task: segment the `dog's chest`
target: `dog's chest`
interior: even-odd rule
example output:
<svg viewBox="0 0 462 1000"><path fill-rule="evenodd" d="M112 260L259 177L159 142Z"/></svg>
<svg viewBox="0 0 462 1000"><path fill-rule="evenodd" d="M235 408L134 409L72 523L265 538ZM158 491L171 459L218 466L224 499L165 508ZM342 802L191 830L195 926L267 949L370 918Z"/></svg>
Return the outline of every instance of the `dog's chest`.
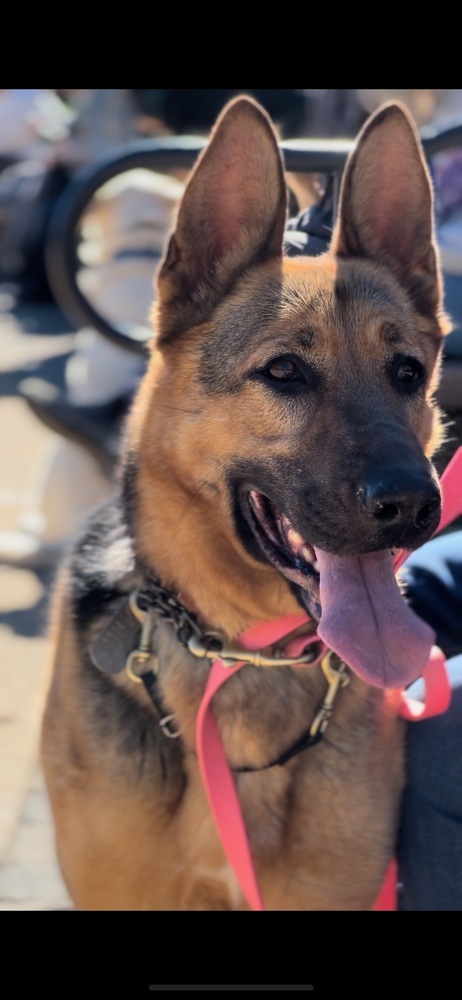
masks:
<svg viewBox="0 0 462 1000"><path fill-rule="evenodd" d="M214 699L213 707L226 758L233 772L255 868L267 909L368 909L372 904L392 855L403 772L401 726L383 702L382 694L355 680L339 696L338 705L323 741L282 766L265 767L306 733L325 696L326 683L321 673L309 668L268 672L248 667L232 677ZM99 784L103 768L112 799L118 802L117 821L127 823L126 843L135 843L147 870L138 891L148 909L244 909L248 907L219 839L200 772L196 749L196 722L210 667L192 660L166 635L171 657L160 647L159 694L167 712L172 712L182 736L176 741L165 737L145 698L136 711L131 697L126 702L127 678L123 682L125 692L98 686L94 668L84 675L94 697L85 699L85 718L92 704L87 734L99 732L100 748L95 775L95 809L100 809ZM130 685L127 692L139 691L141 699L146 695L141 686ZM103 743L100 722L107 712ZM237 773L241 766L253 768L249 773Z"/></svg>
<svg viewBox="0 0 462 1000"><path fill-rule="evenodd" d="M256 873L266 907L273 909L365 909L372 907L388 863L392 857L402 777L397 753L389 759L389 773L376 771L374 780L366 783L360 768L347 785L341 775L336 781L329 774L331 764L299 761L272 774L265 773L242 776L236 782ZM248 909L247 902L222 849L197 767L189 769L187 784L181 805L177 813L175 831L177 864L171 873L178 909Z"/></svg>
<svg viewBox="0 0 462 1000"><path fill-rule="evenodd" d="M216 699L215 713L230 766L253 765L254 772L234 774L255 867L266 905L274 909L368 908L372 904L393 849L402 777L401 727L375 694L343 701L323 743L295 757L290 763L265 769L265 764L285 749L309 726L323 691L322 679L282 678L279 691L272 690L273 681L263 677L263 692L256 678L243 674L238 684ZM194 746L195 726L204 677L191 685L173 671L163 690L174 708L185 740L186 785L176 819L178 862L176 873L180 909L240 909L248 907L235 876L226 862L203 785Z"/></svg>

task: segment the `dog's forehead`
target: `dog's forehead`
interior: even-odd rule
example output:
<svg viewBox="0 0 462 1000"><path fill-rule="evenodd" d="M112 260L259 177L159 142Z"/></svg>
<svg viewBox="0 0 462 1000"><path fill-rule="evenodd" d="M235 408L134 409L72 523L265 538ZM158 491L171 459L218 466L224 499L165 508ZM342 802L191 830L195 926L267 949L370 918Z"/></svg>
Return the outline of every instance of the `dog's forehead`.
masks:
<svg viewBox="0 0 462 1000"><path fill-rule="evenodd" d="M401 329L405 329L411 318L412 310L408 299L400 286L384 269L368 261L339 260L327 254L317 258L284 258L281 264L256 269L245 276L217 310L214 323L217 339L228 354L233 349L234 359L241 351L247 353L257 345L272 347L282 335L286 343L292 338L294 350L298 346L310 348L322 343L323 348L344 342L351 349L351 340L374 338L374 346L377 329L381 329L386 337L399 339Z"/></svg>
<svg viewBox="0 0 462 1000"><path fill-rule="evenodd" d="M398 323L405 320L409 311L408 301L399 285L381 268L369 261L340 260L326 255L320 258L290 259L283 261L281 296L281 307L283 316L288 319L302 315L319 331L326 328L332 332L347 333L352 325L357 333L371 325L386 321Z"/></svg>

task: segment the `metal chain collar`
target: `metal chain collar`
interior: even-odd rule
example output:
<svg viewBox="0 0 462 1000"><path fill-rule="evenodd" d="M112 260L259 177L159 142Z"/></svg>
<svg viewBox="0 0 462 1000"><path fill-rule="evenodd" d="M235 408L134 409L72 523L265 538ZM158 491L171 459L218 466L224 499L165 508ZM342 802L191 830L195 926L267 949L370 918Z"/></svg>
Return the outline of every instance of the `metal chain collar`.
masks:
<svg viewBox="0 0 462 1000"><path fill-rule="evenodd" d="M238 662L246 662L258 667L287 666L304 663L308 664L313 662L320 653L315 642L306 651L295 657L284 656L284 650L276 645L266 650L248 651L236 643L227 641L226 635L219 630L203 630L199 624L196 616L193 612L189 612L175 595L164 587L152 576L144 588L131 595L130 602L131 610L139 620L144 620L145 614L155 609L165 621L173 625L179 641L196 657L214 660L219 657L225 666L232 666ZM284 643L288 642L298 630L284 637Z"/></svg>
<svg viewBox="0 0 462 1000"><path fill-rule="evenodd" d="M136 606L143 614L155 609L166 622L172 624L181 643L187 647L190 639L195 635L200 639L203 634L195 614L188 611L175 595L161 584L157 579L151 576L144 587L132 595L130 601L131 610L135 612Z"/></svg>
<svg viewBox="0 0 462 1000"><path fill-rule="evenodd" d="M126 660L126 672L135 683L143 682L161 717L159 723L166 737L177 738L182 734L175 726L175 718L173 714L163 715L155 693L155 681L159 664L158 657L151 651L151 640L157 613L166 622L172 624L180 642L195 656L215 660L219 658L223 665L230 667L237 662L247 662L259 666L278 666L313 662L318 656L317 643L312 643L306 652L294 658L277 655L284 651L271 646L267 651L248 651L239 646L226 643L226 636L218 631L203 631L199 625L195 614L187 610L177 597L152 577L144 588L131 594L129 604L132 613L141 624L141 632L137 647L131 651ZM332 650L327 650L321 660L320 665L328 684L327 691L320 708L309 728L298 741L278 758L262 768L241 767L234 770L244 772L265 769L285 763L301 751L315 745L321 740L330 721L337 696L341 688L350 682L350 669ZM300 629L296 629L284 638L285 643Z"/></svg>

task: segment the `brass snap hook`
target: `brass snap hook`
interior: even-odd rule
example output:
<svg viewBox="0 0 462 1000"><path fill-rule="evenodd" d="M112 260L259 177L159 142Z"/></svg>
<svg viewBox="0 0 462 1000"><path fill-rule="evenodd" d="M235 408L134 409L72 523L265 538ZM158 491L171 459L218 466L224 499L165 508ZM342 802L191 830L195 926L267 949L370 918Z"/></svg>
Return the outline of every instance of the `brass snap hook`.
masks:
<svg viewBox="0 0 462 1000"><path fill-rule="evenodd" d="M149 664L152 671L156 674L158 667L158 657L151 653L138 648L132 651L127 658L125 666L126 671L131 680L137 683L142 683L142 674L146 672L146 664ZM140 673L135 672L134 664L140 663Z"/></svg>
<svg viewBox="0 0 462 1000"><path fill-rule="evenodd" d="M125 667L127 673L131 680L137 683L141 683L141 676L146 670L141 668L139 672L136 672L134 666L137 662L142 668L146 668L146 664L150 663L150 668L153 672L157 672L159 661L157 656L152 653L150 646L152 633L154 628L154 621L152 615L147 612L143 612L138 607L135 601L138 613L132 608L134 614L142 623L142 627L138 646L130 652L126 660ZM130 602L136 598L136 594L130 596Z"/></svg>

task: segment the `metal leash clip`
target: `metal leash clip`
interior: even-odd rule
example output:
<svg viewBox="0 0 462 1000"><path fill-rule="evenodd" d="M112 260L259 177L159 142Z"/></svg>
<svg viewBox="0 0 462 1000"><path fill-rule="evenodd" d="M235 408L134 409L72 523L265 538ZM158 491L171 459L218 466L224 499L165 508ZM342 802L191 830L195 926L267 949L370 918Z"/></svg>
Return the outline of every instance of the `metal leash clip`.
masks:
<svg viewBox="0 0 462 1000"><path fill-rule="evenodd" d="M201 640L195 635L190 637L187 643L188 650L196 657L214 660L219 658L225 667L232 667L238 662L248 663L258 667L270 667L289 666L312 663L319 654L318 643L312 643L306 651L295 657L274 656L266 655L262 650L250 651L232 643L226 645L226 637L219 632L204 633Z"/></svg>
<svg viewBox="0 0 462 1000"><path fill-rule="evenodd" d="M321 708L314 720L310 729L310 735L315 736L319 734L323 735L329 723L333 710L333 706L340 689L348 685L350 681L350 669L333 651L329 650L323 658L321 662L321 668L328 682L328 688L327 693Z"/></svg>

